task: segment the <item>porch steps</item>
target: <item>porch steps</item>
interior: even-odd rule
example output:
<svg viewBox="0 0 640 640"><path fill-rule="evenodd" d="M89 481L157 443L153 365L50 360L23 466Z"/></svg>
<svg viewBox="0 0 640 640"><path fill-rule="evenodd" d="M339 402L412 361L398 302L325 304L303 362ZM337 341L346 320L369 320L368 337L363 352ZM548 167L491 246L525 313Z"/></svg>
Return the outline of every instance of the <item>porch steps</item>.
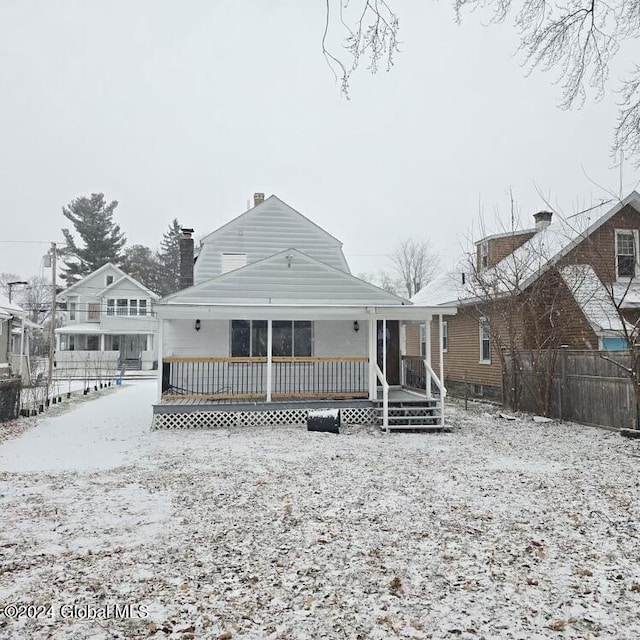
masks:
<svg viewBox="0 0 640 640"><path fill-rule="evenodd" d="M141 361L138 359L127 359L122 361L122 369L123 375L127 371L141 371Z"/></svg>
<svg viewBox="0 0 640 640"><path fill-rule="evenodd" d="M441 425L440 398L429 399L421 398L416 394L416 399L389 400L388 409L388 428L395 431L408 430L416 430L432 432L438 432L449 431L448 427ZM378 420L379 427L384 430L383 421L383 401L379 399L374 402Z"/></svg>

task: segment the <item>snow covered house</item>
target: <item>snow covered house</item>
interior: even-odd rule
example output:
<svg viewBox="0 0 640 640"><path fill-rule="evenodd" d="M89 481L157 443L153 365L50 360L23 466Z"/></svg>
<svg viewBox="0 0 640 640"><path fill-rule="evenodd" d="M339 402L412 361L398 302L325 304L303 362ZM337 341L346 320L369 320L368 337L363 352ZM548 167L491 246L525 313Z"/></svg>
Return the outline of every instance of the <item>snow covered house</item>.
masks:
<svg viewBox="0 0 640 640"><path fill-rule="evenodd" d="M475 243L475 265L465 273L442 274L413 297L416 304L455 306L458 311L456 316L445 315L441 333L438 324L424 325L412 324L407 327L407 362L420 361L426 344L441 345L444 351L445 384L451 390L463 393L465 386L471 394L497 400L503 399L503 369L500 354L511 347L505 327L507 313L520 313L513 317L511 332L518 348L535 350L547 340L572 350L591 351L625 350L629 336L636 340L639 334L635 328L640 312L640 195L635 191L616 204L606 203L565 219L550 212L536 213L534 227L484 237ZM498 344L498 333L503 343Z"/></svg>
<svg viewBox="0 0 640 640"><path fill-rule="evenodd" d="M40 328L38 325L28 320L26 311L0 294L0 374L3 370L7 374L17 374L27 378L30 376L30 362L29 357L31 336L34 329Z"/></svg>
<svg viewBox="0 0 640 640"><path fill-rule="evenodd" d="M58 297L65 325L56 329L56 368L78 373L86 366L112 370L121 368L151 370L157 361L156 350L157 323L153 306L160 297L114 265L107 263L60 293Z"/></svg>
<svg viewBox="0 0 640 640"><path fill-rule="evenodd" d="M434 382L421 395L403 390L400 348L400 321L410 319L432 320L433 314L456 314L455 308L438 309L417 305L352 276L338 240L276 196L254 195L254 207L204 237L194 265L193 242L188 229L182 244L182 285L187 287L161 300L156 306L159 325L159 376L158 401L154 407L153 428L176 428L239 424L304 424L310 408L342 408L342 419L352 423L381 423L384 427L442 428L444 411L444 387L433 374L429 354L425 360L426 373Z"/></svg>

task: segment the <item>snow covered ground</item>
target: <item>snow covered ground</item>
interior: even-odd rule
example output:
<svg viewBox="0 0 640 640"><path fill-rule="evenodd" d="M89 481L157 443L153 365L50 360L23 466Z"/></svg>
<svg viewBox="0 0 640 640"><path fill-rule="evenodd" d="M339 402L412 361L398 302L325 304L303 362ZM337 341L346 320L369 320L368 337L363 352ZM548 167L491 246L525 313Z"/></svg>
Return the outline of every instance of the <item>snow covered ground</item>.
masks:
<svg viewBox="0 0 640 640"><path fill-rule="evenodd" d="M189 432L149 432L155 382L131 383L55 417L40 419L34 427L0 445L0 606L10 613L40 613L40 620L0 617L0 639L61 638L463 638L472 639L601 638L640 638L640 444L611 433L570 424L536 424L528 418L509 422L496 418L493 409L452 407L448 414L456 428L452 434L381 434L373 429L349 429L337 436L290 428L258 428ZM12 610L12 603L43 605L43 610Z"/></svg>

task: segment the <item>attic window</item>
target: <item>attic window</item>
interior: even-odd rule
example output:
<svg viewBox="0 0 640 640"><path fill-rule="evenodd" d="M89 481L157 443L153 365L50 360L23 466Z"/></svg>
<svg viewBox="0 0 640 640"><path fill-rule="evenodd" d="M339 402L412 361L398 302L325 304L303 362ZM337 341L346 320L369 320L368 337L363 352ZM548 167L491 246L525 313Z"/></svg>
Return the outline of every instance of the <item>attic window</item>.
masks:
<svg viewBox="0 0 640 640"><path fill-rule="evenodd" d="M247 264L247 253L222 253L221 258L221 273L225 273L241 268Z"/></svg>
<svg viewBox="0 0 640 640"><path fill-rule="evenodd" d="M488 252L489 254L488 245L488 241L483 241L480 245L480 259L479 270L484 270L488 268Z"/></svg>
<svg viewBox="0 0 640 640"><path fill-rule="evenodd" d="M114 283L113 282L114 278L113 275L107 275L106 278L106 286L109 286Z"/></svg>
<svg viewBox="0 0 640 640"><path fill-rule="evenodd" d="M616 230L615 235L616 267L616 274L617 278L632 278L636 275L637 236L638 232L634 230Z"/></svg>

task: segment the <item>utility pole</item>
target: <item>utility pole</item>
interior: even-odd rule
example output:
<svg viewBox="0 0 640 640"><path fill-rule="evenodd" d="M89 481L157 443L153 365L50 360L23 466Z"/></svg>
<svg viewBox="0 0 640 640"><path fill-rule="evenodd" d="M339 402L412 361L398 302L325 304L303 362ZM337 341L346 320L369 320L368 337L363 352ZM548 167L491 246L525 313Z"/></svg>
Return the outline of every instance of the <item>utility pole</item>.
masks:
<svg viewBox="0 0 640 640"><path fill-rule="evenodd" d="M56 243L52 242L50 251L52 275L52 303L50 323L50 334L49 361L47 383L47 393L46 400L47 402L52 388L53 378L53 366L55 354L55 341L56 301L56 270L57 250Z"/></svg>

